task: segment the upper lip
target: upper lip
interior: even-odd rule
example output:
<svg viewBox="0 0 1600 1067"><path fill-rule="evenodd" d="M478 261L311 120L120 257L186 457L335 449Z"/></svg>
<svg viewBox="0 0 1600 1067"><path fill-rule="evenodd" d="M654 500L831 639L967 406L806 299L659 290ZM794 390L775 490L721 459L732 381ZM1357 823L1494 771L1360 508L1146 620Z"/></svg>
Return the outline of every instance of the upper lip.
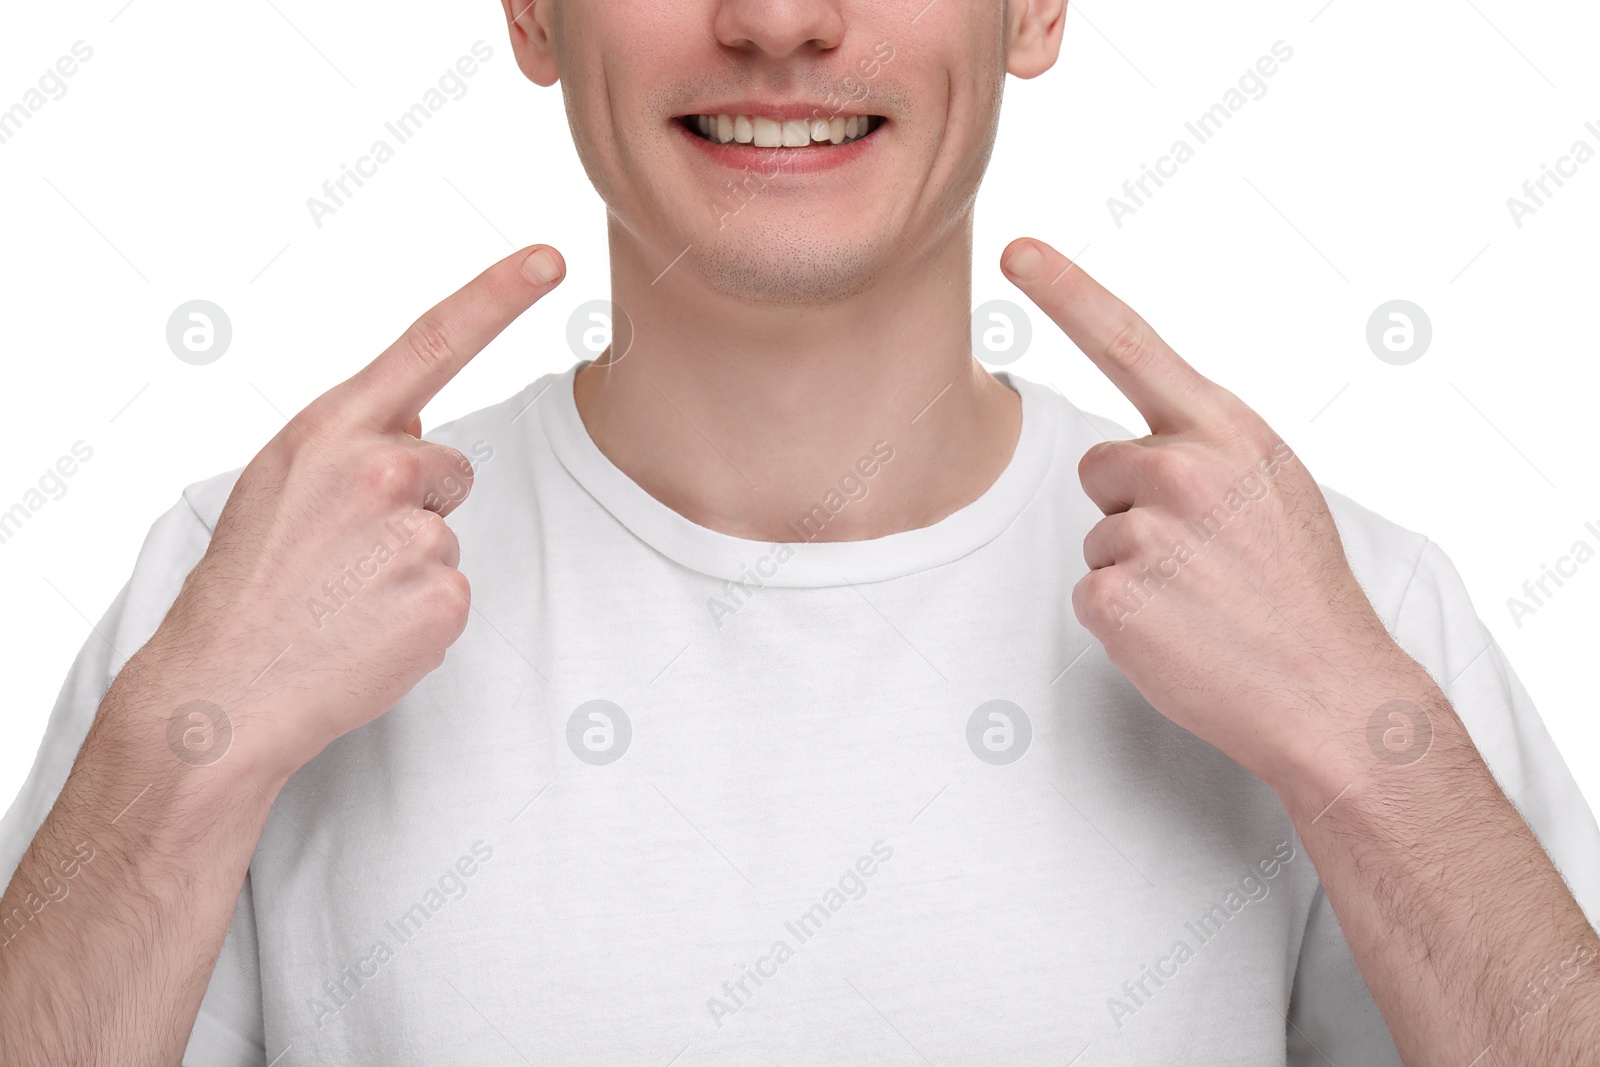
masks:
<svg viewBox="0 0 1600 1067"><path fill-rule="evenodd" d="M784 103L745 100L704 105L698 109L686 112L681 117L700 115L742 115L780 120L801 120L864 117L874 113L843 108L837 109L824 102L799 101Z"/></svg>

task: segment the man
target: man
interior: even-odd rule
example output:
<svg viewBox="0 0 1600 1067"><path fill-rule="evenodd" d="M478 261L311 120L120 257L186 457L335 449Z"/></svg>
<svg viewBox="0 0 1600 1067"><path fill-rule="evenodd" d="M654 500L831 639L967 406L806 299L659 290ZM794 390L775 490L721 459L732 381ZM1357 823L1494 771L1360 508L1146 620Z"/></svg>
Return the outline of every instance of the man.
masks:
<svg viewBox="0 0 1600 1067"><path fill-rule="evenodd" d="M581 159L608 205L614 300L631 322L632 343L421 437L420 409L478 351L562 277L560 256L540 245L500 262L428 314L360 373L311 403L243 470L191 486L152 531L131 581L73 667L33 774L5 822L7 941L0 953L0 1057L7 1062L398 1063L1574 1063L1595 1040L1600 834L1537 716L1439 549L1316 484L1290 449L1238 398L1197 374L1128 309L1047 245L1024 239L1005 250L1005 271L1137 405L1153 432L1136 440L1025 379L982 372L968 345L972 202L991 147L1004 74L1040 75L1060 49L1063 0L900 5L868 0L538 0L506 14L521 70L542 86L561 80ZM726 187L754 176L754 194L727 211Z"/></svg>

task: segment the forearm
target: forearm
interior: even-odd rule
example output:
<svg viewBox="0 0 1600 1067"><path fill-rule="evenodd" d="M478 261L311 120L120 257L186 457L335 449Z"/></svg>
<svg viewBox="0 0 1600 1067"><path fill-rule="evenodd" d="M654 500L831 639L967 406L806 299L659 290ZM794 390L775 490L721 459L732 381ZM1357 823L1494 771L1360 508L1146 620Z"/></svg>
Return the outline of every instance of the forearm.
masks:
<svg viewBox="0 0 1600 1067"><path fill-rule="evenodd" d="M1351 724L1275 784L1312 858L1354 957L1408 1067L1502 1063L1560 1065L1585 1063L1600 1043L1600 941L1539 843L1497 784L1444 695L1419 666L1378 672L1357 706L1343 709ZM1402 699L1424 712L1432 735L1424 755L1389 753L1383 746L1384 719L1369 729L1372 711L1392 699Z"/></svg>
<svg viewBox="0 0 1600 1067"><path fill-rule="evenodd" d="M179 1063L274 795L273 778L254 777L235 759L200 766L177 758L167 746L165 724L171 705L126 671L103 701L64 788L13 876L0 905L6 928L0 950L0 1063L38 1063L170 1065Z"/></svg>

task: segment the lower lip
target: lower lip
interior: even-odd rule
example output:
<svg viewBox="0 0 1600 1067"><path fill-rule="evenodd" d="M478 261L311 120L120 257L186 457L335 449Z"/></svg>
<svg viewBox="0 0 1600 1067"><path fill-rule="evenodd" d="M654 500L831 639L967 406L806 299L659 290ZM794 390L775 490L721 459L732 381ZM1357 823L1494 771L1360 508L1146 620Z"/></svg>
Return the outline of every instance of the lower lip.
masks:
<svg viewBox="0 0 1600 1067"><path fill-rule="evenodd" d="M836 169L855 161L868 151L888 124L883 122L869 134L847 144L805 147L757 147L749 144L713 142L692 132L681 122L671 123L691 145L712 161L736 171L748 171L769 179L782 175L814 174Z"/></svg>

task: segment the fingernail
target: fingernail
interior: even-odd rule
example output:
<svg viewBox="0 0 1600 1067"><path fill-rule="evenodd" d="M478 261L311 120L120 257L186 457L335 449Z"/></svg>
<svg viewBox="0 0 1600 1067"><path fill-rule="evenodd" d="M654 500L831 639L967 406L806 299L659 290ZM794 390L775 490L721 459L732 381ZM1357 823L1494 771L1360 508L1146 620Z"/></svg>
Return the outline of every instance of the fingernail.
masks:
<svg viewBox="0 0 1600 1067"><path fill-rule="evenodd" d="M1030 241L1024 243L1013 255L1006 265L1008 272L1017 277L1027 277L1035 273L1043 263L1043 257L1037 245Z"/></svg>
<svg viewBox="0 0 1600 1067"><path fill-rule="evenodd" d="M548 285L559 279L560 269L556 258L548 248L540 248L525 259L522 268L524 275L538 285Z"/></svg>

